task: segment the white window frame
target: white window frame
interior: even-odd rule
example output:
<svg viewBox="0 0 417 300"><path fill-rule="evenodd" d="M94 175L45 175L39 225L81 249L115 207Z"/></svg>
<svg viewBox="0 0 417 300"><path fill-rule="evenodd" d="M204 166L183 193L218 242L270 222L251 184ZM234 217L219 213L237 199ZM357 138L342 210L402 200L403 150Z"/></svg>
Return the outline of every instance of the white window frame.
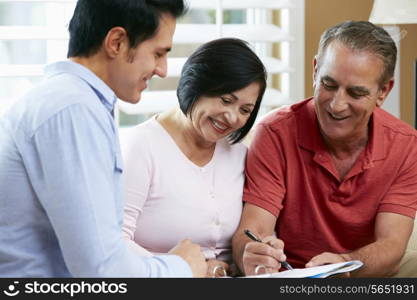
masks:
<svg viewBox="0 0 417 300"><path fill-rule="evenodd" d="M198 0L189 0L190 9L216 9L216 24L178 24L174 38L174 44L195 43L203 43L213 39L225 36L233 36L253 42L254 48L263 61L271 78L273 74L281 74L281 91L271 86L271 79L268 83L268 88L263 101L261 115L271 109L282 105L291 104L304 98L304 0L218 0L214 1ZM48 47L47 63L58 60L65 59L69 35L66 26L0 26L0 40L26 40L35 39L48 41ZM159 112L177 103L175 90L154 92L145 91L140 102L134 105L119 100L119 108L127 114L149 114ZM0 78L9 77L42 76L44 65L27 65L9 64L0 66ZM53 13L56 6L65 3L75 8L76 0L0 0L0 3L9 2L38 2L47 3L49 11L47 15L47 24L56 23L60 17ZM238 9L247 7L247 23L252 25L224 25L222 18L224 9ZM182 66L186 59L187 58L170 58L168 64L168 77L178 77ZM259 44L264 41L271 43L280 42L282 60L272 57L272 47ZM272 11L279 9L282 26L271 24L272 16ZM260 31L264 34L260 41Z"/></svg>

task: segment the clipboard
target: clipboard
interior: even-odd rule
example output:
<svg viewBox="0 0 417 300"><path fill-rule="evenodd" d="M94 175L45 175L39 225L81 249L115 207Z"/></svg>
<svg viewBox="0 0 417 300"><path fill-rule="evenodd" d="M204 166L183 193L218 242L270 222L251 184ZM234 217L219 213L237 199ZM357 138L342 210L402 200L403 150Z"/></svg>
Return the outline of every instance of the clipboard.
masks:
<svg viewBox="0 0 417 300"><path fill-rule="evenodd" d="M352 271L357 269L363 266L363 262L356 260L345 262L330 264L314 267L306 268L297 268L292 270L288 270L280 272L262 274L243 277L246 278L325 278L333 275Z"/></svg>

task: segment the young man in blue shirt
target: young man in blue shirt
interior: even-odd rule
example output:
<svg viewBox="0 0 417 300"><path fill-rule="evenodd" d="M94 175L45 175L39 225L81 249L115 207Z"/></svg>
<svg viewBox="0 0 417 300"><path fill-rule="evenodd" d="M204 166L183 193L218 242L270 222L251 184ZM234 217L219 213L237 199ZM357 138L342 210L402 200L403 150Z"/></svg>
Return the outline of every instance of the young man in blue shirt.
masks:
<svg viewBox="0 0 417 300"><path fill-rule="evenodd" d="M168 255L149 258L141 257L129 251L121 234L123 202L122 181L123 166L119 148L117 128L113 118L114 106L117 98L132 103L138 102L148 80L155 75L165 78L167 69L167 53L171 50L176 18L185 13L183 0L79 0L69 26L70 36L68 56L69 60L50 65L45 69L46 80L31 91L5 114L0 121L0 275L8 277L177 277L204 276L207 267L199 246L187 240L180 242Z"/></svg>

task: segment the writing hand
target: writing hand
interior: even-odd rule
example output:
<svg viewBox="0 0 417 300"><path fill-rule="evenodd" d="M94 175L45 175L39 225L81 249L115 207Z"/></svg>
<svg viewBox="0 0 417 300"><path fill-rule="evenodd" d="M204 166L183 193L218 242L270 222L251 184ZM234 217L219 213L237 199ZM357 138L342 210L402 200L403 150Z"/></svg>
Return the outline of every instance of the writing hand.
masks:
<svg viewBox="0 0 417 300"><path fill-rule="evenodd" d="M255 275L255 270L259 265L265 266L266 272L278 272L281 267L280 261L285 261L286 257L283 251L284 246L284 242L278 239L274 236L268 236L262 239L262 243L256 242L250 242L246 244L243 255L243 263L244 271L246 275Z"/></svg>

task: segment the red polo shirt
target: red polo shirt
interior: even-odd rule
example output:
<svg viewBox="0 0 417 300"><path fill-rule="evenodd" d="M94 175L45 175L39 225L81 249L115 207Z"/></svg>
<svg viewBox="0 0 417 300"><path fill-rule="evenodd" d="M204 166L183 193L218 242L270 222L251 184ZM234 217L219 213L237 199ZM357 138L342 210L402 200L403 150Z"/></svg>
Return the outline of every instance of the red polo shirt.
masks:
<svg viewBox="0 0 417 300"><path fill-rule="evenodd" d="M278 217L276 228L277 236L285 242L285 252L290 263L297 267L302 267L314 256L326 251L340 253L351 251L373 242L374 238L374 225L376 214L380 212L391 212L415 218L417 206L417 131L408 125L379 108L375 109L370 122L370 138L367 146L345 178L341 182L320 134L313 102L311 98L284 109L270 114L258 125L255 136L248 153L246 169L246 180L244 194L244 201L259 206Z"/></svg>

